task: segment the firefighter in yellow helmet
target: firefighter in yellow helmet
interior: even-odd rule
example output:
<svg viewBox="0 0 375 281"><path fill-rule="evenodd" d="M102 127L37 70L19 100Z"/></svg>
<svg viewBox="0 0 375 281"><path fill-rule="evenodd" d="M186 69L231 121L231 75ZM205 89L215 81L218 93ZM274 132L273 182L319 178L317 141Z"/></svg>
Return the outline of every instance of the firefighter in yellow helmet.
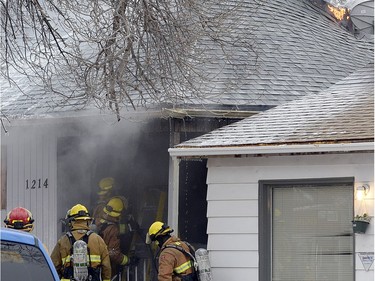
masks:
<svg viewBox="0 0 375 281"><path fill-rule="evenodd" d="M94 209L93 214L94 224L95 224L100 220L103 209L108 201L112 196L113 191L113 187L115 182L114 178L110 177L107 177L100 180L98 186L99 184L99 191L97 192L98 198L97 204L95 208Z"/></svg>
<svg viewBox="0 0 375 281"><path fill-rule="evenodd" d="M52 252L51 257L52 260L61 280L73 280L74 276L74 270L73 266L74 256L74 251L73 246L75 241L81 240L87 243L87 251L88 263L87 261L88 280L97 281L101 280L105 281L109 281L111 276L110 258L107 247L103 239L97 234L91 231L89 226L91 223L92 219L86 207L80 204L75 205L69 210L67 215L71 229L59 239Z"/></svg>
<svg viewBox="0 0 375 281"><path fill-rule="evenodd" d="M32 213L27 209L22 207L18 207L13 209L9 212L4 220L5 226L7 228L11 228L24 231L26 232L30 232L32 231L34 227L33 222L34 224L34 218L33 220Z"/></svg>
<svg viewBox="0 0 375 281"><path fill-rule="evenodd" d="M132 265L136 265L138 262L138 258L134 256L129 257L121 251L120 230L119 226L121 215L128 206L127 199L121 196L116 196L111 198L103 209L102 216L97 226L98 228L98 233L103 239L107 245L109 253L111 264L112 273L111 280L121 280L121 274L123 266Z"/></svg>
<svg viewBox="0 0 375 281"><path fill-rule="evenodd" d="M175 236L171 235L174 230L162 222L156 220L149 228L146 238L146 244L150 244L154 241L160 248L158 262L159 265L158 270L158 281L193 281L198 280L193 261L187 253L192 253L194 250L192 246L186 242Z"/></svg>

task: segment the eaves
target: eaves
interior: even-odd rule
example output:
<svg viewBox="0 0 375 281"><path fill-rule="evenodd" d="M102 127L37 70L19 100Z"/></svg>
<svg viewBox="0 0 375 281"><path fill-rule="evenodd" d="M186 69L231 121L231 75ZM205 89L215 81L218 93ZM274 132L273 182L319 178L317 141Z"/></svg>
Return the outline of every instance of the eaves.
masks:
<svg viewBox="0 0 375 281"><path fill-rule="evenodd" d="M307 154L338 153L354 153L359 152L366 153L364 152L374 153L374 140L373 140L358 142L323 143L280 144L267 145L231 146L223 147L225 146L207 147L188 147L170 148L168 151L171 157L184 158L199 158L222 157L243 157L250 156L273 155L284 155Z"/></svg>
<svg viewBox="0 0 375 281"><path fill-rule="evenodd" d="M234 118L243 119L255 115L261 111L256 111L234 110L220 110L198 109L190 109L176 108L172 109L164 108L162 112L165 117L179 118L190 117L213 118Z"/></svg>

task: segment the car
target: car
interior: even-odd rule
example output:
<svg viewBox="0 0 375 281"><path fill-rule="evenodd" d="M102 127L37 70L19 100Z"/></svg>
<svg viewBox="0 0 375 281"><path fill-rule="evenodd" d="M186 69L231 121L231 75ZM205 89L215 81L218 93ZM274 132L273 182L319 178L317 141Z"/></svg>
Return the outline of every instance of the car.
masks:
<svg viewBox="0 0 375 281"><path fill-rule="evenodd" d="M5 228L0 229L1 250L1 281L14 281L18 280L27 281L59 281L60 279L49 255L43 243L37 237L30 233L22 231Z"/></svg>

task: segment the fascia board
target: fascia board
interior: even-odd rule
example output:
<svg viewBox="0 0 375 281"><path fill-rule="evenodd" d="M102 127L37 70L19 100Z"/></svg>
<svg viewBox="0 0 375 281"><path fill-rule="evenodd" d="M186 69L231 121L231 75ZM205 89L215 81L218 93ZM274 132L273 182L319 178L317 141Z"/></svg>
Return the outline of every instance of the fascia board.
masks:
<svg viewBox="0 0 375 281"><path fill-rule="evenodd" d="M322 144L290 145L285 144L281 145L259 146L223 147L206 147L208 148L200 147L170 148L168 151L171 157L200 157L217 156L240 155L274 154L308 153L335 152L351 152L370 151L374 151L374 142L366 142L364 143L349 143L327 144Z"/></svg>

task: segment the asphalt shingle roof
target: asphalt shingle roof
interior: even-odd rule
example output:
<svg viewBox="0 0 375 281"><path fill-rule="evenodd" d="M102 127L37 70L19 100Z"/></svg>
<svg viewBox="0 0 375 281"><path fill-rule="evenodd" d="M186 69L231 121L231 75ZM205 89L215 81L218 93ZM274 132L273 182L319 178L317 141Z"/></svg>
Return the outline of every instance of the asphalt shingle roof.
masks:
<svg viewBox="0 0 375 281"><path fill-rule="evenodd" d="M215 78L215 87L209 95L211 103L230 105L245 106L250 104L261 105L278 105L309 93L318 92L329 87L351 73L356 69L372 61L373 55L373 43L358 40L342 28L338 24L327 17L308 0L273 0L269 1L244 1L237 9L238 16L235 20L239 24L239 28L234 31L242 41L251 46L251 51L233 45L232 56L238 58L237 66L243 73L242 78L234 82L238 85L229 92L228 85L233 85L234 74L239 69L228 67Z"/></svg>
<svg viewBox="0 0 375 281"><path fill-rule="evenodd" d="M370 64L344 79L328 89L318 94L311 94L297 100L287 103L221 128L204 135L177 145L176 148L189 148L248 146L281 144L349 142L374 141L374 65Z"/></svg>
<svg viewBox="0 0 375 281"><path fill-rule="evenodd" d="M206 62L202 67L215 75L209 83L201 85L203 100L190 100L180 104L173 104L169 106L197 108L208 106L212 109L228 106L234 110L245 110L253 107L276 106L310 93L317 93L329 87L358 68L365 65L373 60L373 43L359 40L343 29L335 22L324 15L308 0L289 0L245 1L232 0L218 2L217 9L234 8L236 15L227 19L227 28L222 28L221 32L235 32L238 39L226 52L233 64L225 64L227 58L204 39L200 46L210 51ZM1 112L9 116L21 116L40 115L59 112L71 112L80 111L87 107L87 100L78 95L76 98L68 99L41 86L31 85L28 78L14 72L11 77L18 82L19 89L7 83L4 78L0 78L1 92ZM68 96L73 86L62 83L61 88L66 90ZM233 30L234 23L239 24ZM250 48L243 48L243 43ZM28 95L21 94L20 89ZM152 100L147 101L152 104Z"/></svg>

